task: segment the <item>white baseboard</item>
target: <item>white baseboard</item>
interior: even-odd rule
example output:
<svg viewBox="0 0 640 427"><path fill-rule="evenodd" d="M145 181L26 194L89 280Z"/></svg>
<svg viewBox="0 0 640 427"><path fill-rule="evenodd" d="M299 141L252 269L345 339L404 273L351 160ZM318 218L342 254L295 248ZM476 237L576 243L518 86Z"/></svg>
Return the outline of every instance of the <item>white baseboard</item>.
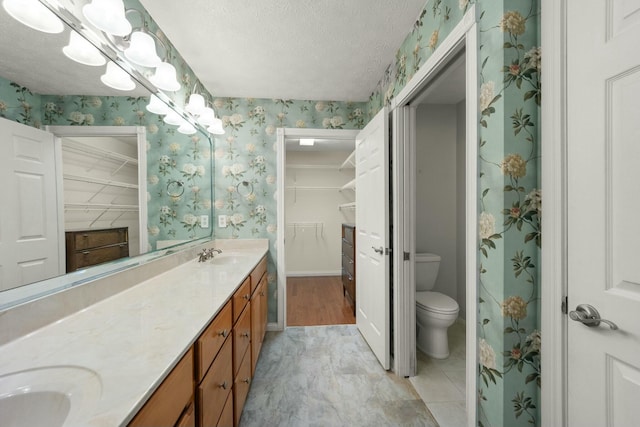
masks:
<svg viewBox="0 0 640 427"><path fill-rule="evenodd" d="M341 270L330 270L328 271L295 271L286 273L287 277L302 277L323 276L341 276L342 272Z"/></svg>

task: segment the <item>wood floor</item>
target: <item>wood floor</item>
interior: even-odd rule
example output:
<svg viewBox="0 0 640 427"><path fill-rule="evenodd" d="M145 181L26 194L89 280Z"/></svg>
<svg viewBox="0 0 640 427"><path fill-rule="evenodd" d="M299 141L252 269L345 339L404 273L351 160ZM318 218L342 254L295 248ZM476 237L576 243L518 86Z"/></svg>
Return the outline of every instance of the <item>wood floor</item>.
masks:
<svg viewBox="0 0 640 427"><path fill-rule="evenodd" d="M318 276L314 277L287 277L287 326L311 326L345 324L355 324L353 309L348 300L343 294L343 288L340 276Z"/></svg>

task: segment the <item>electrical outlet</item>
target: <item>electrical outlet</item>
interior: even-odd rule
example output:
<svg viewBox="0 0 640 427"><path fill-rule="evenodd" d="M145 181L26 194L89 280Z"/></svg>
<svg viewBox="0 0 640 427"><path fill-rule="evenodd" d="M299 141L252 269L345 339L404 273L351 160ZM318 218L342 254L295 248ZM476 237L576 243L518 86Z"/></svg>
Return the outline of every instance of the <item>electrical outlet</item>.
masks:
<svg viewBox="0 0 640 427"><path fill-rule="evenodd" d="M201 215L200 218L200 227L203 228L209 228L209 216L207 215Z"/></svg>
<svg viewBox="0 0 640 427"><path fill-rule="evenodd" d="M219 215L218 218L218 227L221 228L226 228L227 226L227 216L225 215Z"/></svg>

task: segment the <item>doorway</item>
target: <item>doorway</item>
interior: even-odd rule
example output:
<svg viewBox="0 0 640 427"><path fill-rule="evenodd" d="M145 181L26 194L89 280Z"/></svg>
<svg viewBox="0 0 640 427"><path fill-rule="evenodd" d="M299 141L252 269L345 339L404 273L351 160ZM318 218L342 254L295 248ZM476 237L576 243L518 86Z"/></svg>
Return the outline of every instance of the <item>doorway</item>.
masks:
<svg viewBox="0 0 640 427"><path fill-rule="evenodd" d="M357 131L310 129L278 129L278 194L283 196L278 197L278 299L282 302L278 307L278 327L343 324L355 322L353 307L343 291L342 278L342 225L354 223L355 217L355 191L347 185L354 179L354 171L347 160L354 149Z"/></svg>

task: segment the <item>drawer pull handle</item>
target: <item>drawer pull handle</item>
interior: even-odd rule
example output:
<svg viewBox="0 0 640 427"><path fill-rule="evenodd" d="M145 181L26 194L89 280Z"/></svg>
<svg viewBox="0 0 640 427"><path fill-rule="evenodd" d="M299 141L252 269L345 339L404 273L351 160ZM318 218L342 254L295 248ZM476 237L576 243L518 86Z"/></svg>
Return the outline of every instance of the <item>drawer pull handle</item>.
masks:
<svg viewBox="0 0 640 427"><path fill-rule="evenodd" d="M242 298L246 300L249 300L250 299L250 295L248 294L247 294L242 297Z"/></svg>
<svg viewBox="0 0 640 427"><path fill-rule="evenodd" d="M228 385L227 381L225 381L219 385L219 387L225 390L227 390L228 386Z"/></svg>
<svg viewBox="0 0 640 427"><path fill-rule="evenodd" d="M265 292L263 290L261 293L260 291L260 296L265 296Z"/></svg>
<svg viewBox="0 0 640 427"><path fill-rule="evenodd" d="M90 254L90 251L83 251L82 254L85 255L85 256Z"/></svg>
<svg viewBox="0 0 640 427"><path fill-rule="evenodd" d="M247 384L251 383L250 382L250 378L245 378L245 379L241 381Z"/></svg>
<svg viewBox="0 0 640 427"><path fill-rule="evenodd" d="M240 336L244 337L249 338L249 332L245 332L240 334L242 335Z"/></svg>
<svg viewBox="0 0 640 427"><path fill-rule="evenodd" d="M218 335L224 337L222 338L226 338L228 334L228 331L225 329L221 331L218 334Z"/></svg>

